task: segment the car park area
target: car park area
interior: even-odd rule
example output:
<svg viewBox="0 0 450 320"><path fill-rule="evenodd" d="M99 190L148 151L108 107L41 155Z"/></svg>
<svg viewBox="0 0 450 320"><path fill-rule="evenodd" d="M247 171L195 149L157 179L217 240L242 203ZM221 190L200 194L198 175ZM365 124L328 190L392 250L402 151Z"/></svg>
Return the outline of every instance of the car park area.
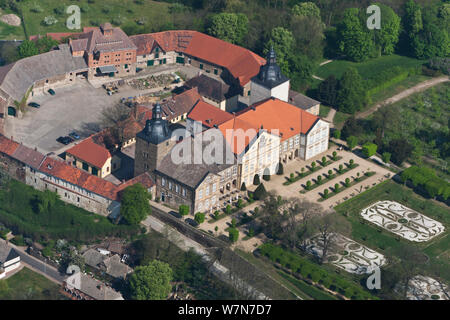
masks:
<svg viewBox="0 0 450 320"><path fill-rule="evenodd" d="M10 117L6 123L6 135L27 146L34 148L35 146L41 153L47 153L54 152L58 154L73 145L73 142L65 146L56 140L60 137L70 137L74 140L83 139L100 130L100 122L102 110L112 106L117 103L123 98L137 95L141 92L126 85L120 87L120 92L111 96L107 95L104 88L95 88L84 80L79 80L71 86L62 87L55 89L56 95L51 95L48 93L31 97L29 101L40 105L39 108L28 106L25 113L22 118Z"/></svg>

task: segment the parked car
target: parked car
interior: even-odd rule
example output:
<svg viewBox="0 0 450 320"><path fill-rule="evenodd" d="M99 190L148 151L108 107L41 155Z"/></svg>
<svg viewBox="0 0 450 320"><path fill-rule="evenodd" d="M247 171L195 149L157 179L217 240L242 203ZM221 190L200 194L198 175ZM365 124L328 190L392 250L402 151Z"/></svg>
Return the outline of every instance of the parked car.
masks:
<svg viewBox="0 0 450 320"><path fill-rule="evenodd" d="M199 225L196 221L190 218L186 218L185 221L185 222L194 227L198 227Z"/></svg>
<svg viewBox="0 0 450 320"><path fill-rule="evenodd" d="M75 140L79 140L80 138L79 133L78 135L75 131L71 131L73 132L69 133L69 137L73 138Z"/></svg>
<svg viewBox="0 0 450 320"><path fill-rule="evenodd" d="M48 92L50 95L55 95L56 93L53 89L49 89Z"/></svg>
<svg viewBox="0 0 450 320"><path fill-rule="evenodd" d="M31 102L27 105L34 108L40 108L40 104L33 102Z"/></svg>
<svg viewBox="0 0 450 320"><path fill-rule="evenodd" d="M63 137L59 137L57 140L57 142L61 143L65 145L67 145L74 141L71 137L67 136Z"/></svg>

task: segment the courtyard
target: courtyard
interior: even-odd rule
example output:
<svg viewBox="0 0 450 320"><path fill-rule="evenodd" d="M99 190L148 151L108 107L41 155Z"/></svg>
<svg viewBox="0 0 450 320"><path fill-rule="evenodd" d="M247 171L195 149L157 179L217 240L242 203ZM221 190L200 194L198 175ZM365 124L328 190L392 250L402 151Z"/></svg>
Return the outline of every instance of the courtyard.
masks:
<svg viewBox="0 0 450 320"><path fill-rule="evenodd" d="M351 152L344 150L338 150L337 146L331 146L328 151L306 161L298 159L296 159L284 165L284 171L283 175L272 175L270 181L263 181L267 191L276 193L284 198L303 197L312 202L320 203L324 208L329 209L359 194L388 179L392 175L390 171L369 161L358 156ZM339 184L341 190L336 194L325 199L323 195L324 190L333 191L336 184ZM301 178L287 185L285 184L289 179L292 174ZM344 182L347 178L354 182L349 187L345 188ZM324 155L329 163L325 166L321 166L320 164ZM306 188L308 181L317 186L307 191ZM311 165L314 161L316 164L314 172L308 173L311 169ZM337 156L336 162L331 160L333 152L336 152ZM349 165L352 159L354 163L353 168ZM370 176L365 177L364 174L371 172ZM339 172L340 165L343 168L340 174ZM317 184L319 178L323 182ZM303 173L300 171L304 168ZM255 186L250 186L250 189Z"/></svg>

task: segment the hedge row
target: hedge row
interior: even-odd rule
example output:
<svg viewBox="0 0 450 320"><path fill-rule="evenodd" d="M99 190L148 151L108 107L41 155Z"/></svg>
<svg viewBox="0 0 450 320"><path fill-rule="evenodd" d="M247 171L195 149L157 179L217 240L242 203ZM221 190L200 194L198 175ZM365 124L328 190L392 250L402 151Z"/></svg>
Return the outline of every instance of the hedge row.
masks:
<svg viewBox="0 0 450 320"><path fill-rule="evenodd" d="M376 299L376 298L351 282L347 280L329 273L328 271L321 269L318 265L313 263L308 260L297 255L278 246L269 243L265 243L259 248L262 255L268 257L271 261L279 263L284 267L291 270L294 273L298 273L305 278L309 278L314 282L319 283L333 291L339 292L343 295L352 299L359 300Z"/></svg>
<svg viewBox="0 0 450 320"><path fill-rule="evenodd" d="M412 166L403 171L401 175L403 182L409 181L416 187L420 186L427 192L430 197L434 198L438 196L442 197L446 201L450 195L450 183L438 177L433 169L428 168L424 167Z"/></svg>
<svg viewBox="0 0 450 320"><path fill-rule="evenodd" d="M412 68L408 68L406 69L397 65L396 67L391 68L379 73L374 77L367 81L367 85L368 89L367 93L370 96L395 84L400 82L413 75L420 74L421 72L421 66Z"/></svg>

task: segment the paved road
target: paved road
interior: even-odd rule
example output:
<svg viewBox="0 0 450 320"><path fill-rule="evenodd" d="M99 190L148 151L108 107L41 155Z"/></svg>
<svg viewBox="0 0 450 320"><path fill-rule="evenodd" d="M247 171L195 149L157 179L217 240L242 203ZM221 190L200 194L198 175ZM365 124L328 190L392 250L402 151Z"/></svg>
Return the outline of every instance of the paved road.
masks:
<svg viewBox="0 0 450 320"><path fill-rule="evenodd" d="M54 267L47 264L33 257L26 253L23 249L19 248L13 244L9 243L8 246L12 248L16 249L21 258L21 262L29 266L36 271L44 275L51 280L60 284L65 280L66 276L59 273ZM0 241L6 242L4 240L0 239Z"/></svg>

